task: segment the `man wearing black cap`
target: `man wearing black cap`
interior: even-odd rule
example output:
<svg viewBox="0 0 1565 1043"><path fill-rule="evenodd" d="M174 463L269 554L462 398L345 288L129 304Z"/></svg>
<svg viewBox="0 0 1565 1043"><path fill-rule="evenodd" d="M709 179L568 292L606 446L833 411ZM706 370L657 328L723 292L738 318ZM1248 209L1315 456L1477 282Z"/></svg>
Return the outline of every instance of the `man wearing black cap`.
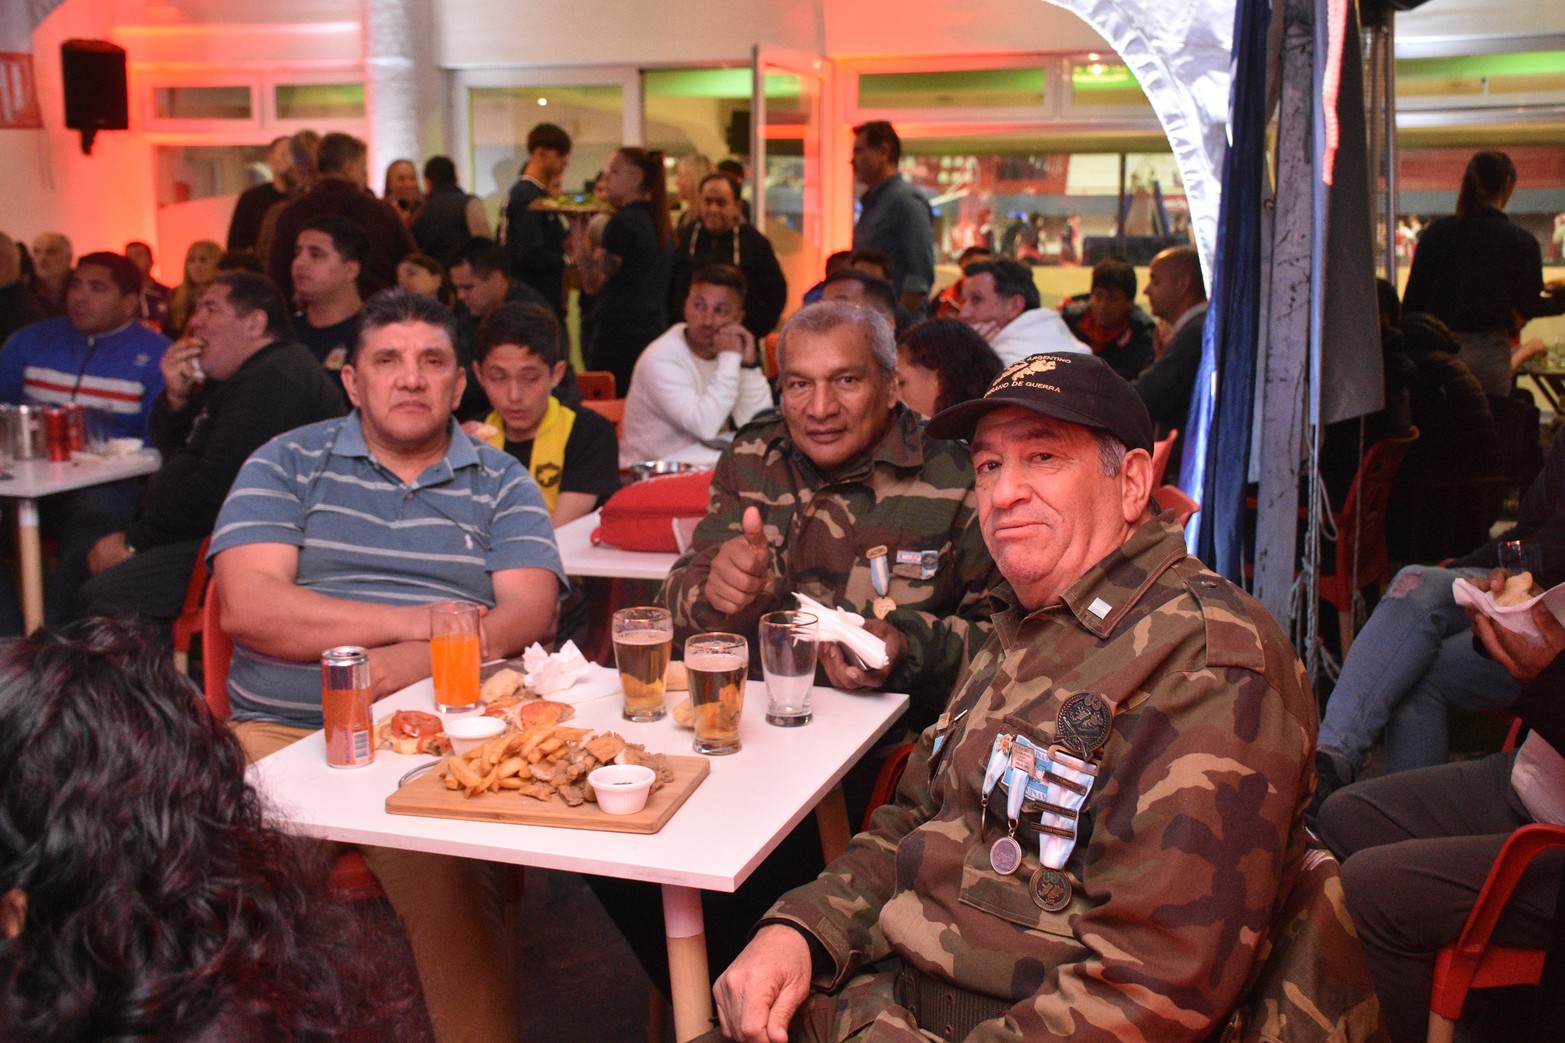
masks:
<svg viewBox="0 0 1565 1043"><path fill-rule="evenodd" d="M1150 505L1152 425L1130 384L1095 356L1035 355L1004 370L985 397L945 409L928 426L937 437L971 439L982 534L1006 580L992 591L994 634L963 673L945 715L922 736L892 803L815 882L785 894L715 989L723 1030L735 1041L842 1040L872 1026L871 1037L886 1041L1094 1039L1204 1040L1223 1027L1257 978L1262 957L1282 935L1284 902L1301 871L1303 811L1311 792L1315 713L1306 679L1282 631L1256 602L1188 555L1175 517ZM1360 967L1322 1007L1329 1018L1370 995ZM850 978L891 957L893 973ZM1322 944L1353 942L1330 925Z"/></svg>

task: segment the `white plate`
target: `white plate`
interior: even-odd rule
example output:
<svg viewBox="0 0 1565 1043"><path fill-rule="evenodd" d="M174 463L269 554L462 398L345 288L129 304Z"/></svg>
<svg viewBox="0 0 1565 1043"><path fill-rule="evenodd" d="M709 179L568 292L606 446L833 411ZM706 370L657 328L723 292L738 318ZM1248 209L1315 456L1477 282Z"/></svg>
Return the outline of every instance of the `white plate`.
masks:
<svg viewBox="0 0 1565 1043"><path fill-rule="evenodd" d="M1475 608L1503 628L1534 640L1542 639L1531 617L1532 607L1541 599L1558 621L1565 625L1565 584L1561 584L1515 605L1502 606L1495 603L1493 593L1486 589L1480 589L1467 580L1459 578L1453 581L1453 597L1458 605Z"/></svg>

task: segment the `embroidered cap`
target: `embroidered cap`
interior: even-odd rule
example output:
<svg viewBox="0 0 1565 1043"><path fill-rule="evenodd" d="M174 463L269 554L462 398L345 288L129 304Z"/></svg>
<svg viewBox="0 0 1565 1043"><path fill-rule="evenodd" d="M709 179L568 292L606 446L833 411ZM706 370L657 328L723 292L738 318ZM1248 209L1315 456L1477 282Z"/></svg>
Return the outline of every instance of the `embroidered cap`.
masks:
<svg viewBox="0 0 1565 1043"><path fill-rule="evenodd" d="M1146 407L1132 386L1099 357L1086 353L1036 354L1009 366L995 380L982 398L965 401L941 411L928 422L927 433L936 438L971 440L980 417L995 409L1011 406L1086 427L1105 431L1132 449L1152 450L1155 432Z"/></svg>

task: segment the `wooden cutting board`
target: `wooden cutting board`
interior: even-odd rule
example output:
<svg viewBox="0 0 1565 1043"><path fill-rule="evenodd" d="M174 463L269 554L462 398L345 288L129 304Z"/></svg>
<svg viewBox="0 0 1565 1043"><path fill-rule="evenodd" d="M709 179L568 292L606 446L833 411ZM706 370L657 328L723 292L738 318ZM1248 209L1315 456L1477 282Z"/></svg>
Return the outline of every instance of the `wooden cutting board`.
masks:
<svg viewBox="0 0 1565 1043"><path fill-rule="evenodd" d="M675 776L674 781L658 788L641 811L631 815L608 815L591 802L572 808L559 799L544 802L509 791L481 794L468 799L462 792L447 789L437 767L388 796L385 806L388 813L429 817L452 818L643 834L657 833L709 773L709 762L705 757L668 755L667 761Z"/></svg>

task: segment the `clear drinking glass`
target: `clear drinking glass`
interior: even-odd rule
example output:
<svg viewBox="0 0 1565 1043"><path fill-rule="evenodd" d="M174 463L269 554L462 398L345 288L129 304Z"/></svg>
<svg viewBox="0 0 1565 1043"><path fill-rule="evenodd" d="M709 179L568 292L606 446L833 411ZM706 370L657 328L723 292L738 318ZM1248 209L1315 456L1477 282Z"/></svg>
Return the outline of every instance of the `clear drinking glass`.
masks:
<svg viewBox="0 0 1565 1043"><path fill-rule="evenodd" d="M1537 572L1540 562L1540 547L1535 540L1514 539L1503 541L1499 544L1499 566L1514 575L1523 572Z"/></svg>
<svg viewBox="0 0 1565 1043"><path fill-rule="evenodd" d="M632 607L616 611L612 618L612 633L614 652L623 694L623 718L637 722L656 721L664 716L665 677L671 654L673 627L670 611L657 607Z"/></svg>
<svg viewBox="0 0 1565 1043"><path fill-rule="evenodd" d="M817 663L817 619L813 614L792 610L770 612L761 618L759 632L761 659L768 700L766 720L775 726L792 727L807 724L812 718L810 700Z"/></svg>
<svg viewBox="0 0 1565 1043"><path fill-rule="evenodd" d="M724 755L736 752L741 748L739 730L749 658L747 640L738 634L713 633L693 636L686 640L684 657L693 706L695 738L693 745L695 752L710 755Z"/></svg>

